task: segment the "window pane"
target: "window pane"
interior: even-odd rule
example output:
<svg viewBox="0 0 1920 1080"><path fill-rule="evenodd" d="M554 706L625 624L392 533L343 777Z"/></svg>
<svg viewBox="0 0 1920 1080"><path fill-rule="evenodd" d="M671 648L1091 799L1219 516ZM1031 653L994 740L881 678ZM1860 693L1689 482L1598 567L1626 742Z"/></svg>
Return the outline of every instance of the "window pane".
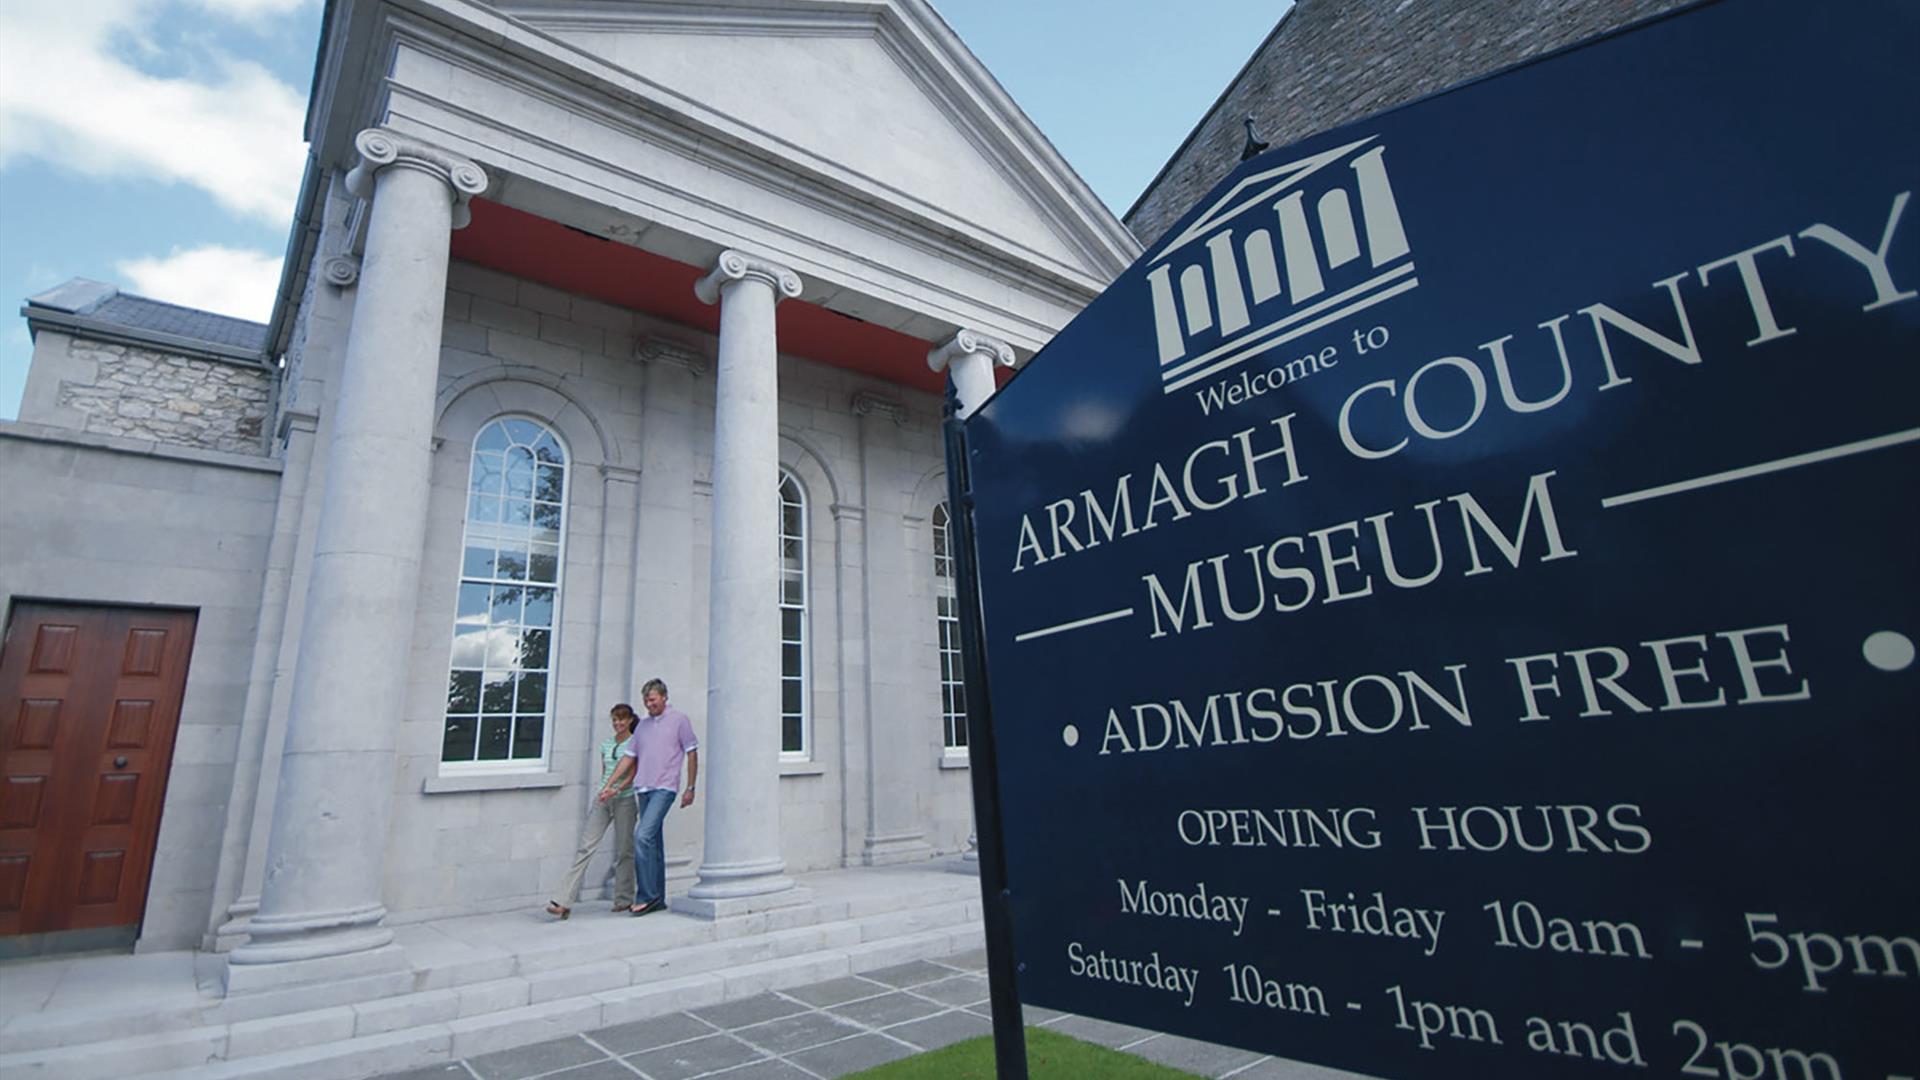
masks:
<svg viewBox="0 0 1920 1080"><path fill-rule="evenodd" d="M486 642L490 631L484 626L463 626L457 628L453 639L450 662L454 668L481 668L486 666ZM449 711L475 711L472 707L462 710L455 710L450 707Z"/></svg>
<svg viewBox="0 0 1920 1080"><path fill-rule="evenodd" d="M480 673L476 671L454 671L450 672L447 713L473 713L478 711L480 694Z"/></svg>
<svg viewBox="0 0 1920 1080"><path fill-rule="evenodd" d="M542 627L552 626L554 588L530 588L525 589L527 595L523 620L524 625Z"/></svg>
<svg viewBox="0 0 1920 1080"><path fill-rule="evenodd" d="M482 718L477 760L505 760L509 756L512 716L490 717Z"/></svg>
<svg viewBox="0 0 1920 1080"><path fill-rule="evenodd" d="M486 654L483 663L475 666L483 666L490 669L509 669L516 666L519 656L519 636L512 627L496 626L486 632Z"/></svg>
<svg viewBox="0 0 1920 1080"><path fill-rule="evenodd" d="M486 579L493 576L495 549L488 545L477 546L471 543L465 548L461 574L465 577Z"/></svg>
<svg viewBox="0 0 1920 1080"><path fill-rule="evenodd" d="M458 596L457 621L464 624L483 624L487 621L490 591L487 585L463 583L459 586Z"/></svg>
<svg viewBox="0 0 1920 1080"><path fill-rule="evenodd" d="M558 543L561 523L561 506L557 503L542 502L534 504L532 522L535 529L534 537L536 541Z"/></svg>
<svg viewBox="0 0 1920 1080"><path fill-rule="evenodd" d="M548 676L544 673L524 673L518 677L517 711L523 713L544 713L546 706L546 693Z"/></svg>
<svg viewBox="0 0 1920 1080"><path fill-rule="evenodd" d="M782 578L780 599L782 603L796 606L803 605L805 601L804 592L804 579L800 573L784 572Z"/></svg>
<svg viewBox="0 0 1920 1080"><path fill-rule="evenodd" d="M542 464L537 466L534 496L539 499L557 503L562 500L564 471L558 466Z"/></svg>
<svg viewBox="0 0 1920 1080"><path fill-rule="evenodd" d="M531 445L538 441L541 436L546 434L545 430L539 425L525 419L511 418L503 421L507 433L516 444Z"/></svg>
<svg viewBox="0 0 1920 1080"><path fill-rule="evenodd" d="M496 625L505 624L514 624L520 622L521 595L524 590L518 586L496 586L492 588L491 622Z"/></svg>
<svg viewBox="0 0 1920 1080"><path fill-rule="evenodd" d="M536 544L532 546L528 571L529 580L538 582L551 583L557 579L558 569L558 548L554 545Z"/></svg>
<svg viewBox="0 0 1920 1080"><path fill-rule="evenodd" d="M497 421L488 425L481 433L476 441L476 450L502 451L507 448L509 442L504 425Z"/></svg>
<svg viewBox="0 0 1920 1080"><path fill-rule="evenodd" d="M549 432L543 432L534 444L534 452L539 461L559 463L564 461L564 454L554 436Z"/></svg>
<svg viewBox="0 0 1920 1080"><path fill-rule="evenodd" d="M507 453L505 464L505 495L511 498L531 498L534 488L534 463L531 453L523 448L517 447Z"/></svg>
<svg viewBox="0 0 1920 1080"><path fill-rule="evenodd" d="M482 711L488 714L498 714L511 713L513 709L513 675L507 672L490 671L485 674L482 689Z"/></svg>
<svg viewBox="0 0 1920 1080"><path fill-rule="evenodd" d="M473 716L448 716L443 741L442 761L470 761L474 758L478 719Z"/></svg>
<svg viewBox="0 0 1920 1080"><path fill-rule="evenodd" d="M470 493L497 497L500 493L505 460L501 454L481 452L475 454L473 465L470 474Z"/></svg>
<svg viewBox="0 0 1920 1080"><path fill-rule="evenodd" d="M782 646L782 676L798 679L802 672L802 650L800 645L794 644L790 644Z"/></svg>
<svg viewBox="0 0 1920 1080"><path fill-rule="evenodd" d="M528 555L524 544L517 544L510 541L503 543L498 555L496 573L497 577L504 580L520 581L526 579Z"/></svg>
<svg viewBox="0 0 1920 1080"><path fill-rule="evenodd" d="M507 525L518 526L522 529L531 524L533 504L529 499L515 497L500 502L503 514L502 519ZM517 529L503 534L518 538L524 536L524 532Z"/></svg>
<svg viewBox="0 0 1920 1080"><path fill-rule="evenodd" d="M796 716L785 716L782 720L782 752L797 753L804 749L802 738L802 720Z"/></svg>
<svg viewBox="0 0 1920 1080"><path fill-rule="evenodd" d="M783 608L781 612L782 628L782 638L786 641L796 641L800 640L803 615L800 610L791 608Z"/></svg>
<svg viewBox="0 0 1920 1080"><path fill-rule="evenodd" d="M521 668L543 670L549 668L549 653L551 630L528 629L521 632L518 664Z"/></svg>
<svg viewBox="0 0 1920 1080"><path fill-rule="evenodd" d="M545 719L543 715L522 715L516 718L512 749L513 758L537 759L541 756L542 750Z"/></svg>
<svg viewBox="0 0 1920 1080"><path fill-rule="evenodd" d="M782 678L782 712L789 714L798 714L802 709L802 688L800 680L796 678Z"/></svg>
<svg viewBox="0 0 1920 1080"><path fill-rule="evenodd" d="M470 496L468 508L468 522L473 523L490 523L499 520L500 508L500 501L497 496L486 494L475 494Z"/></svg>
<svg viewBox="0 0 1920 1080"><path fill-rule="evenodd" d="M784 535L793 536L799 536L804 535L802 508L794 503L782 503L782 531Z"/></svg>

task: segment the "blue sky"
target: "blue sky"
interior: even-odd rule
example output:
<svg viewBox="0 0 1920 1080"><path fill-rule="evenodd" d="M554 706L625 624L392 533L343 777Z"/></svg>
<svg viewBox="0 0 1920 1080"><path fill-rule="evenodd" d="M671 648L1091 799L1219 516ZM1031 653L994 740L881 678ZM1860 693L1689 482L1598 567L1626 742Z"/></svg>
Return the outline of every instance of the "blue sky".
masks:
<svg viewBox="0 0 1920 1080"><path fill-rule="evenodd" d="M0 419L15 417L32 350L18 307L25 298L76 276L110 282L127 291L261 321L268 315L304 159L301 125L319 31L321 0L0 0L0 339ZM935 0L935 6L1116 215L1125 211L1289 5L1288 0L1106 0L1094 5L1057 0Z"/></svg>

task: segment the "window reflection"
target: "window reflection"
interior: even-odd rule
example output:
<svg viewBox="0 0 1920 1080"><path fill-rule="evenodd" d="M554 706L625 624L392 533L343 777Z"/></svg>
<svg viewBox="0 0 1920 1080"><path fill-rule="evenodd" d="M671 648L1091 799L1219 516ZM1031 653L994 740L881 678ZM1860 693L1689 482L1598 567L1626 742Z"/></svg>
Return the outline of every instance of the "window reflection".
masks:
<svg viewBox="0 0 1920 1080"><path fill-rule="evenodd" d="M552 626L562 564L568 462L565 448L545 426L524 418L507 418L487 424L476 437L469 475L465 530L452 641L442 761L448 763L539 761L545 757L555 655Z"/></svg>

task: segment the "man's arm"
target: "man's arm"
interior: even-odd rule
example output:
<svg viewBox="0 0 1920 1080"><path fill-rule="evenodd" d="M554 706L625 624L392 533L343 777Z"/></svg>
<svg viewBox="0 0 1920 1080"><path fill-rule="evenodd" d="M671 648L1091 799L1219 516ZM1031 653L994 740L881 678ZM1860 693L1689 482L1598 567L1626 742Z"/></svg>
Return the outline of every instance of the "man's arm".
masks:
<svg viewBox="0 0 1920 1080"><path fill-rule="evenodd" d="M686 758L688 772L687 785L681 799L680 806L684 808L691 805L694 801L698 770L698 749L687 751Z"/></svg>
<svg viewBox="0 0 1920 1080"><path fill-rule="evenodd" d="M613 793L621 787L628 778L632 777L637 767L637 758L629 753L621 756L614 770L597 795L597 801L604 802L613 797Z"/></svg>

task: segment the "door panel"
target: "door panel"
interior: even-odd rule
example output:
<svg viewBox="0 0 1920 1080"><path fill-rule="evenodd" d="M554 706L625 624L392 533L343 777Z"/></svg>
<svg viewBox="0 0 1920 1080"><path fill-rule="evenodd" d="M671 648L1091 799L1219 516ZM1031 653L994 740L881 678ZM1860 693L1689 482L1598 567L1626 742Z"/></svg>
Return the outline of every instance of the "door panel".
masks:
<svg viewBox="0 0 1920 1080"><path fill-rule="evenodd" d="M137 925L143 913L195 623L193 612L23 603L16 605L0 658L0 873L0 935L23 935Z"/></svg>

